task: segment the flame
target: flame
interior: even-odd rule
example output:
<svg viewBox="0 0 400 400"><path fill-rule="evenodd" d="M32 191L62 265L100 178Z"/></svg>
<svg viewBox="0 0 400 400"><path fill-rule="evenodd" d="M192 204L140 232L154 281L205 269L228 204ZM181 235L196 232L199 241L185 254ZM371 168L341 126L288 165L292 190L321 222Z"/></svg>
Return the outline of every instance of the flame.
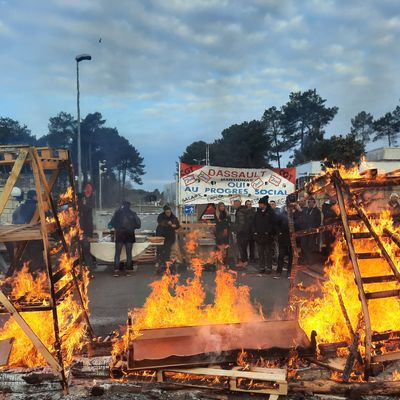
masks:
<svg viewBox="0 0 400 400"><path fill-rule="evenodd" d="M357 287L355 283L353 269L348 254L346 242L339 232L331 254L325 265L324 273L327 280L323 282L306 289L311 298L298 298L299 310L299 324L309 336L313 329L318 332L318 341L325 343L329 343L352 339L341 309L335 287L338 287L343 299L345 307L354 330L356 329L361 308ZM400 303L398 297L369 300L369 309L372 332L382 332L400 329ZM389 211L384 210L377 218L368 218L399 271L398 246L383 234L385 228L395 233L399 234L399 228L394 227ZM384 259L358 259L362 277L392 275L392 271ZM356 253L363 253L380 252L373 238L353 240ZM375 283L364 285L366 292L381 291L400 288L400 284L396 281L394 282ZM366 232L365 226L361 222L351 221L351 233ZM347 175L341 171L342 176L356 178L356 171L350 171ZM361 344L365 332L361 329ZM323 293L320 297L314 297L317 292Z"/></svg>
<svg viewBox="0 0 400 400"><path fill-rule="evenodd" d="M205 304L206 293L202 283L203 265L214 260L223 260L219 251L213 252L202 259L196 255L197 241L200 235L196 230L187 235L187 249L193 257L191 260L192 278L187 279L185 283L180 283L180 275L172 274L168 266L165 274L158 280L150 284L152 290L143 307L138 310L129 311L132 323L122 337L114 343L113 354L115 358L128 347L128 341L139 336L141 331L145 329L163 328L185 326L193 326L213 324L234 323L264 320L262 313L251 301L249 287L244 285L238 286L236 282L236 273L227 270L222 266L217 269L215 280L216 285L213 303Z"/></svg>
<svg viewBox="0 0 400 400"><path fill-rule="evenodd" d="M83 310L75 294L68 292L57 305L57 310L64 365L68 366L72 361L73 355L85 345L85 337L87 328L83 314ZM15 305L33 304L38 305L50 305L50 296L47 272L40 271L33 274L29 272L28 265L24 265L22 269L6 280L6 284L12 285L11 296L12 300ZM70 249L70 257L64 252L58 257L58 261L54 270L64 270L64 275L55 285L56 292L73 280L74 263L79 257L79 250L73 242L80 233L78 214L74 208L70 207L66 209L62 209L58 214L61 226L64 232L67 245ZM34 367L48 364L12 317L10 318L0 331L0 339L14 338L8 366ZM40 311L36 312L22 312L21 315L47 348L55 355L54 341L54 329L52 311ZM83 268L82 273L78 281L86 310L88 305L87 288L89 281L89 274L87 269ZM72 202L72 188L68 188L67 192L60 196L60 202ZM61 242L53 249L50 254L55 255L63 250ZM55 218L48 218L48 222L54 222Z"/></svg>
<svg viewBox="0 0 400 400"><path fill-rule="evenodd" d="M393 370L392 377L392 381L400 381L400 371L396 370L394 372Z"/></svg>

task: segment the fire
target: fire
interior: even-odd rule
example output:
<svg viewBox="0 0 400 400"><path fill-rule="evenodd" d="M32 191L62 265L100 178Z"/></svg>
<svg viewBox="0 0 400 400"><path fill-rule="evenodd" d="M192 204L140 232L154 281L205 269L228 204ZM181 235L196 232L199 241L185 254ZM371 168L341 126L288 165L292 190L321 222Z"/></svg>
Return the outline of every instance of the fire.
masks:
<svg viewBox="0 0 400 400"><path fill-rule="evenodd" d="M82 314L83 310L74 293L68 292L57 305L57 312L59 323L59 331L61 340L64 365L68 366L72 361L73 355L85 345L86 324ZM47 272L39 271L33 274L28 272L28 265L24 265L22 269L5 281L12 286L11 298L19 300L19 304L28 302L40 305L50 305L50 296ZM46 362L13 318L10 318L0 331L0 339L14 338L13 345L8 366L34 367L46 365ZM73 263L79 258L78 248L74 248L74 240L79 233L79 224L77 211L72 208L62 210L58 214L62 228L65 233L66 242L70 249L70 258L66 253L62 253L58 259L58 264L54 269L65 271L64 276L55 284L55 291L59 290L72 280ZM23 312L21 315L47 348L54 354L54 325L51 311L39 311L37 312ZM89 282L88 272L85 268L79 282L83 299L86 309L88 304L87 287ZM68 188L67 192L60 197L60 202L72 202L72 188ZM54 255L62 251L62 244L58 243L56 248L50 253Z"/></svg>
<svg viewBox="0 0 400 400"><path fill-rule="evenodd" d="M353 328L357 329L358 317L361 312L361 304L359 300L357 287L355 283L353 269L348 255L346 242L339 232L332 253L325 265L324 273L327 280L318 286L309 288L308 292L315 294L316 288L322 295L318 297L299 299L299 324L309 336L312 330L318 331L318 341L323 342L336 342L344 340L350 340L351 336L340 307L337 293L336 286L341 294ZM381 332L400 329L400 303L397 297L369 300L369 307L372 331ZM383 211L377 219L369 219L375 231L381 239L385 248L399 269L398 247L389 238L384 236L384 228L399 234L399 228L394 228L389 211ZM359 259L359 264L362 277L393 275L389 265L382 259ZM379 252L374 239L353 240L356 253L364 253ZM396 281L363 285L367 292L381 291L400 288L400 284ZM352 233L367 231L362 223L352 221L351 228ZM355 173L351 172L351 177L355 177ZM365 333L361 332L361 337Z"/></svg>
<svg viewBox="0 0 400 400"><path fill-rule="evenodd" d="M393 370L392 376L392 380L395 381L400 381L400 371L396 370L394 372Z"/></svg>
<svg viewBox="0 0 400 400"><path fill-rule="evenodd" d="M191 259L191 268L193 272L193 277L188 279L185 283L180 283L180 275L172 274L169 268L160 279L150 284L152 290L141 310L130 310L132 323L129 327L131 340L139 336L141 331L145 329L206 325L211 324L236 323L263 320L263 315L251 301L249 287L244 285L238 286L236 282L236 274L221 267L217 269L215 280L216 285L213 302L206 305L206 293L202 283L203 265L209 262L223 259L218 252L214 252L203 259L196 256ZM195 231L188 236L187 245L188 252L194 256L197 248L196 241L200 234ZM116 342L113 351L114 356L120 353L127 348L129 332L126 332L122 339Z"/></svg>

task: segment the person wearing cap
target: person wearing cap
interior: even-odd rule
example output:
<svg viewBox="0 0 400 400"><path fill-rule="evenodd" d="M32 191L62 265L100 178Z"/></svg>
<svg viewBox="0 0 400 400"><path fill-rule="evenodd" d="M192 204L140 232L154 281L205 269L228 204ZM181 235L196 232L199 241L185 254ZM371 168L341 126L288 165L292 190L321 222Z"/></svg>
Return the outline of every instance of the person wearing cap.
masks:
<svg viewBox="0 0 400 400"><path fill-rule="evenodd" d="M12 224L29 224L33 217L37 207L37 196L35 190L29 190L27 193L27 200L14 210L12 217Z"/></svg>
<svg viewBox="0 0 400 400"><path fill-rule="evenodd" d="M396 193L392 193L389 200L388 204L391 215L392 216L393 224L395 227L399 226L400 222L400 204L399 195Z"/></svg>
<svg viewBox="0 0 400 400"><path fill-rule="evenodd" d="M272 270L272 249L274 241L274 236L277 232L277 224L278 222L276 214L269 204L269 196L264 196L259 201L259 208L255 214L253 226L254 237L257 244L259 260L259 272L264 273L271 274Z"/></svg>
<svg viewBox="0 0 400 400"><path fill-rule="evenodd" d="M124 272L124 266L120 262L120 257L122 249L125 245L127 259L126 264L126 276L130 275L129 271L136 271L133 265L132 256L133 243L136 241L135 236L135 229L139 229L141 226L141 220L134 211L130 209L131 203L127 201L123 201L120 209L116 210L108 226L115 229L115 245L114 268L114 277L118 277L123 270Z"/></svg>
<svg viewBox="0 0 400 400"><path fill-rule="evenodd" d="M30 273L44 268L43 249L43 243L40 239L28 242L16 268L21 268L25 262L29 267ZM27 200L14 210L12 217L12 224L30 224L33 218L37 208L37 194L35 190L29 190L27 193ZM16 241L13 246L19 243Z"/></svg>
<svg viewBox="0 0 400 400"><path fill-rule="evenodd" d="M176 231L180 226L179 221L176 216L172 213L172 209L168 205L164 205L162 213L158 215L157 221L156 236L160 236L164 238L164 242L163 245L157 248L157 252L156 273L161 273L167 262L170 261L172 247L175 242L176 238Z"/></svg>

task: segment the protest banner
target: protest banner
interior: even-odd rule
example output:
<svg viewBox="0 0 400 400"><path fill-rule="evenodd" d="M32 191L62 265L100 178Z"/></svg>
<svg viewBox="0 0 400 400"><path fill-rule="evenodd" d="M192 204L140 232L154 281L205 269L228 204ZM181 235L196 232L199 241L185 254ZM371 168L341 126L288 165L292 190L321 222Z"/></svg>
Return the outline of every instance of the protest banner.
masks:
<svg viewBox="0 0 400 400"><path fill-rule="evenodd" d="M205 165L193 165L181 163L180 168L179 191L180 205L191 204L202 204L217 203L222 201L228 204L232 204L234 200L238 199L242 201L251 200L255 207L261 197L268 195L271 200L275 200L279 206L285 204L286 197L295 190L296 168L265 169L256 169L238 168L220 167Z"/></svg>

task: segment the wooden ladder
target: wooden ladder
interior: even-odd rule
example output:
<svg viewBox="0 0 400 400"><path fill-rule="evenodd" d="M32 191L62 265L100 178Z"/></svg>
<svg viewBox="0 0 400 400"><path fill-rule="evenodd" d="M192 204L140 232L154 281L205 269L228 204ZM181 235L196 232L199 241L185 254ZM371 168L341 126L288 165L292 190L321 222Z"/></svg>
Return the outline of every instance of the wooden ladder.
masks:
<svg viewBox="0 0 400 400"><path fill-rule="evenodd" d="M400 296L400 289L396 289L376 291L367 291L367 285L375 283L396 282L400 283L400 273L363 209L358 203L358 198L356 194L352 193L350 187L342 178L337 169L332 175L332 180L336 190L338 203L340 210L340 214L344 235L349 251L349 255L353 269L361 303L362 313L361 319L363 323L358 326L364 325L365 329L365 380L369 377L372 363L394 360L400 359L400 351L396 352L387 353L380 355L372 355L372 349L373 343L378 341L383 342L394 336L400 336L400 332L391 331L383 333L373 333L371 327L371 322L369 308L369 303L373 300ZM385 263L390 267L391 273L387 275L364 277L362 275L359 263L363 260L369 260L372 259L378 259ZM373 239L377 250L376 252L364 253L357 253L354 244L354 240L362 240L365 239ZM352 233L349 223L349 212L356 212L361 222L365 228L365 232L357 233ZM384 236L389 236L397 245L395 236L386 231ZM349 376L353 361L348 372ZM359 335L356 329L355 335ZM356 349L352 349L353 355ZM358 346L358 339L356 346Z"/></svg>

